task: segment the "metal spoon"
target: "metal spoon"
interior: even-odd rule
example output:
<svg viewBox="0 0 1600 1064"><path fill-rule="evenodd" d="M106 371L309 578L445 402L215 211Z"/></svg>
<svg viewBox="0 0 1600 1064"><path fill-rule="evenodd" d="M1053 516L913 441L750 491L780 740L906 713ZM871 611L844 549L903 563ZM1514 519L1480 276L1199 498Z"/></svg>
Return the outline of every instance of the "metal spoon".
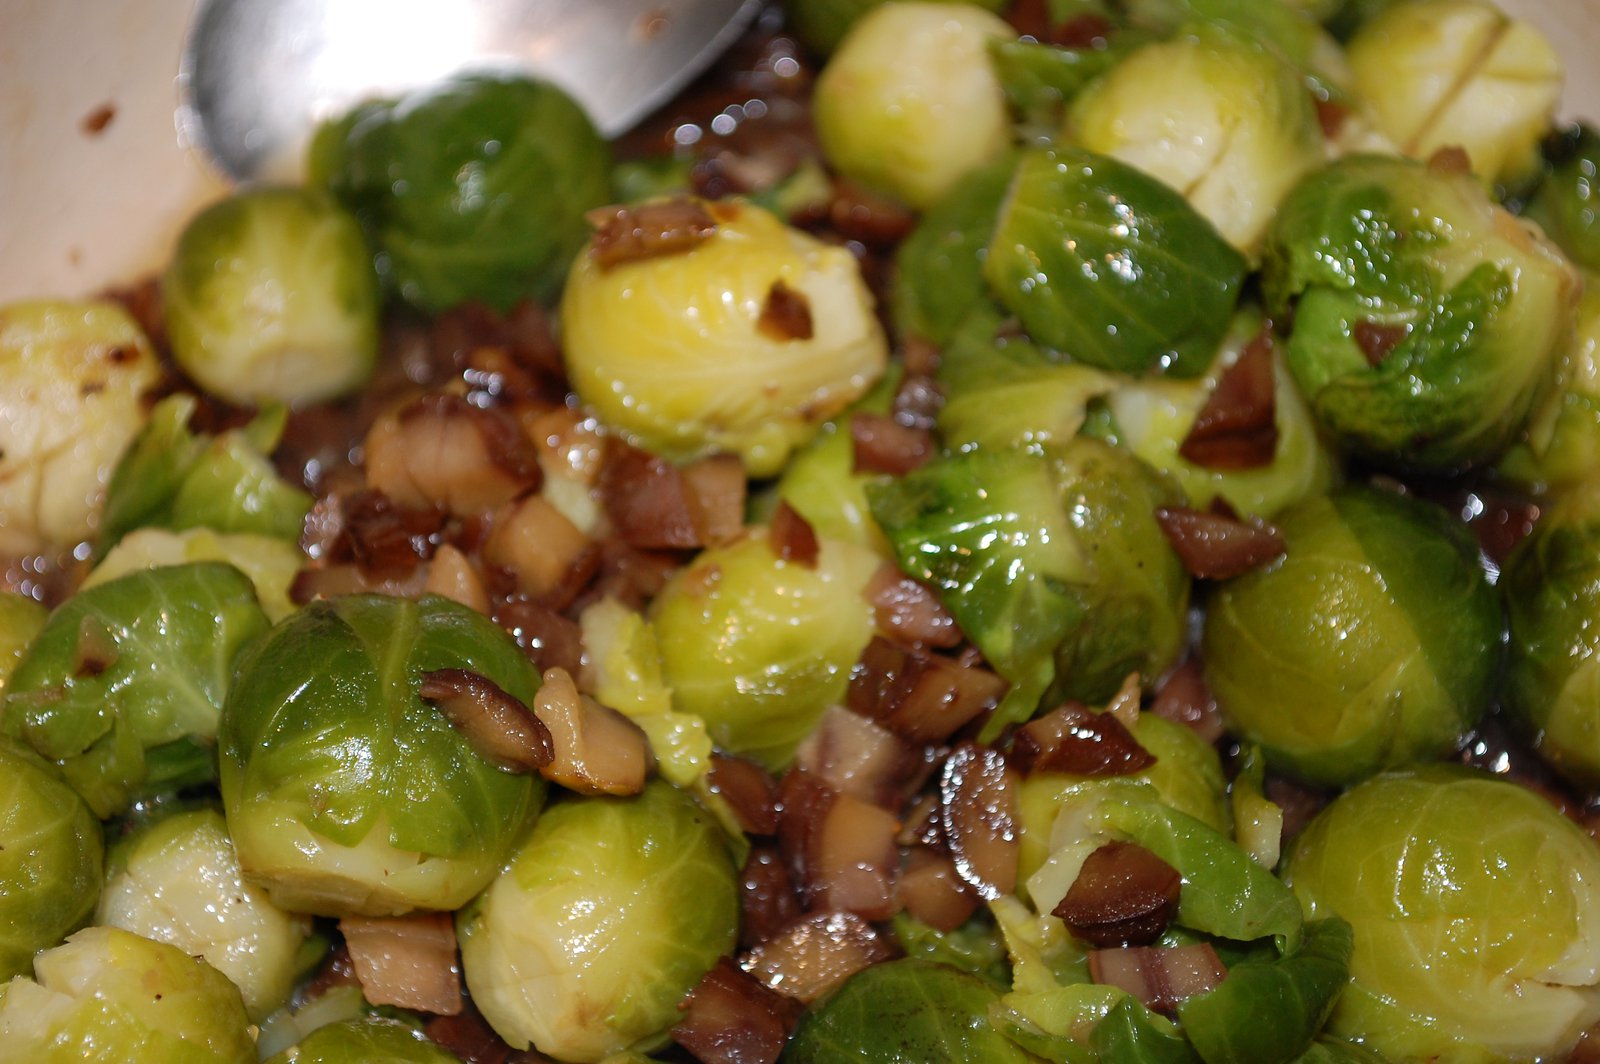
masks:
<svg viewBox="0 0 1600 1064"><path fill-rule="evenodd" d="M186 45L182 75L186 101L184 120L192 141L237 180L296 176L306 141L316 124L367 98L398 95L467 70L517 70L547 79L573 95L607 136L623 132L672 96L727 48L759 7L762 0L211 0L202 4Z"/></svg>

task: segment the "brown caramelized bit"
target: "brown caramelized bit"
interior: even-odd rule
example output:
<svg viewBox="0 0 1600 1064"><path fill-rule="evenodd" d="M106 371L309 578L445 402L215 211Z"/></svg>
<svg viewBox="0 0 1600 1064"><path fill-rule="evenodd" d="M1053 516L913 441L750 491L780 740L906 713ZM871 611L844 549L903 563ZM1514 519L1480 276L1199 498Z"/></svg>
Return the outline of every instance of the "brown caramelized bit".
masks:
<svg viewBox="0 0 1600 1064"><path fill-rule="evenodd" d="M483 550L485 560L510 576L519 592L534 599L548 602L558 607L571 599L578 589L588 582L599 562L599 549L559 510L541 495L532 494L496 511Z"/></svg>
<svg viewBox="0 0 1600 1064"><path fill-rule="evenodd" d="M724 957L699 981L682 1006L684 1018L670 1029L673 1040L703 1064L775 1064L801 1012L799 1003L768 988L728 958Z"/></svg>
<svg viewBox="0 0 1600 1064"><path fill-rule="evenodd" d="M1319 125L1325 139L1331 141L1338 139L1345 127L1351 115L1351 109L1339 102L1313 97L1313 103Z"/></svg>
<svg viewBox="0 0 1600 1064"><path fill-rule="evenodd" d="M864 592L868 602L873 605L877 629L903 644L935 646L948 649L959 645L964 638L960 630L933 590L923 583L903 573L894 564L884 563L874 574Z"/></svg>
<svg viewBox="0 0 1600 1064"><path fill-rule="evenodd" d="M452 1053L464 1064L546 1064L546 1058L529 1051L521 1052L514 1050L497 1035L469 1000L461 1012L454 1015L432 1017L424 1026L424 1034L433 1042Z"/></svg>
<svg viewBox="0 0 1600 1064"><path fill-rule="evenodd" d="M1097 947L1148 945L1161 936L1176 910L1182 883L1181 873L1150 851L1132 843L1113 841L1101 846L1086 858L1076 879L1052 913L1063 920L1077 937Z"/></svg>
<svg viewBox="0 0 1600 1064"><path fill-rule="evenodd" d="M891 414L896 422L910 428L929 430L934 428L937 415L943 404L943 395L933 377L908 372L897 389L892 401Z"/></svg>
<svg viewBox="0 0 1600 1064"><path fill-rule="evenodd" d="M91 137L97 137L105 131L116 117L117 109L114 103L108 101L97 106L88 112L80 122L80 129L84 135Z"/></svg>
<svg viewBox="0 0 1600 1064"><path fill-rule="evenodd" d="M583 651L581 629L578 623L543 605L523 600L500 603L492 615L496 623L510 633L526 655L541 672L550 668L563 668L570 674L577 674L581 670Z"/></svg>
<svg viewBox="0 0 1600 1064"><path fill-rule="evenodd" d="M897 903L912 917L941 931L953 931L973 915L979 904L978 896L961 878L950 855L926 846L913 846L908 849L904 865L896 882Z"/></svg>
<svg viewBox="0 0 1600 1064"><path fill-rule="evenodd" d="M770 836L777 832L777 784L770 774L755 761L716 751L712 756L706 779L708 789L724 798L747 835Z"/></svg>
<svg viewBox="0 0 1600 1064"><path fill-rule="evenodd" d="M891 941L860 916L854 913L818 912L802 917L748 953L746 969L765 985L788 997L808 1004L829 993L853 975L870 966L893 958L898 953Z"/></svg>
<svg viewBox="0 0 1600 1064"><path fill-rule="evenodd" d="M1205 681L1199 661L1192 657L1185 660L1165 677L1156 691L1149 710L1152 714L1187 727L1209 745L1221 738L1224 726L1218 707Z"/></svg>
<svg viewBox="0 0 1600 1064"><path fill-rule="evenodd" d="M437 537L445 525L445 513L435 508L412 509L396 506L390 498L379 491L364 490L351 493L341 504L341 537L339 545L364 569L375 574L405 574L435 553Z"/></svg>
<svg viewBox="0 0 1600 1064"><path fill-rule="evenodd" d="M1352 325L1352 337L1362 352L1369 366L1376 368L1382 364L1399 344L1410 335L1410 326L1402 323L1383 323L1367 319L1359 319Z"/></svg>
<svg viewBox="0 0 1600 1064"><path fill-rule="evenodd" d="M600 493L606 512L621 539L631 546L649 549L694 549L727 539L741 527L745 484L741 465L731 456L711 456L681 469L652 453L612 440L600 478Z"/></svg>
<svg viewBox="0 0 1600 1064"><path fill-rule="evenodd" d="M915 470L932 458L935 448L931 433L927 430L902 425L889 415L858 412L851 416L850 429L854 450L853 471L859 473L882 473L899 476Z"/></svg>
<svg viewBox="0 0 1600 1064"><path fill-rule="evenodd" d="M1223 372L1178 450L1183 459L1207 469L1227 471L1259 468L1272 463L1278 440L1275 411L1273 343L1269 324L1245 346L1234 363Z"/></svg>
<svg viewBox="0 0 1600 1064"><path fill-rule="evenodd" d="M1458 145L1447 145L1437 149L1427 160L1427 168L1434 173L1446 175L1472 175L1472 163L1469 155L1465 149Z"/></svg>
<svg viewBox="0 0 1600 1064"><path fill-rule="evenodd" d="M549 730L528 707L486 677L466 670L451 668L423 673L418 690L419 697L435 705L464 737L477 753L503 770L516 773L538 771L551 761L554 750Z"/></svg>
<svg viewBox="0 0 1600 1064"><path fill-rule="evenodd" d="M834 791L849 794L886 808L898 807L904 788L921 766L915 752L891 732L869 719L840 706L830 706L823 714L816 727L800 744L796 752L796 766Z"/></svg>
<svg viewBox="0 0 1600 1064"><path fill-rule="evenodd" d="M1078 702L1068 702L1052 711L1036 718L1019 728L1014 737L1011 760L1025 776L1040 772L1054 772L1097 777L1127 775L1141 771L1155 762L1155 757L1142 747L1120 720L1108 713L1097 713Z"/></svg>
<svg viewBox="0 0 1600 1064"><path fill-rule="evenodd" d="M819 551L819 542L812 525L785 501L780 501L773 514L769 528L769 537L773 550L777 557L786 562L792 562L812 569L816 567Z"/></svg>
<svg viewBox="0 0 1600 1064"><path fill-rule="evenodd" d="M1132 995L1150 1008L1171 1014L1182 1001L1215 988L1226 978L1226 970L1210 943L1201 943L1169 948L1151 947L1134 947L1091 951L1088 959L1091 979L1096 983L1118 987Z"/></svg>
<svg viewBox="0 0 1600 1064"><path fill-rule="evenodd" d="M684 465L681 470L687 489L687 501L694 525L707 545L723 543L737 536L743 528L746 496L748 484L743 465L735 455L717 454L696 459Z"/></svg>
<svg viewBox="0 0 1600 1064"><path fill-rule="evenodd" d="M898 243L911 233L917 217L904 206L889 198L870 191L850 181L835 181L832 199L829 206L829 223L845 240L854 240L870 247L888 248Z"/></svg>
<svg viewBox="0 0 1600 1064"><path fill-rule="evenodd" d="M548 732L552 754L538 769L545 778L578 793L623 796L641 793L656 763L645 732L629 717L580 693L570 674L565 669L554 668L544 671L532 713Z"/></svg>
<svg viewBox="0 0 1600 1064"><path fill-rule="evenodd" d="M394 415L381 416L368 432L365 442L367 485L387 495L399 507L420 510L439 508L459 516L469 516L502 504L538 486L541 477L536 452L511 414L501 409L475 407L462 396L431 392Z"/></svg>
<svg viewBox="0 0 1600 1064"><path fill-rule="evenodd" d="M592 254L601 269L610 269L620 264L687 252L711 238L716 233L716 221L701 202L685 198L646 203L636 207L609 207L590 212L587 218L595 230L591 240Z"/></svg>
<svg viewBox="0 0 1600 1064"><path fill-rule="evenodd" d="M449 913L420 911L397 917L343 917L338 924L366 1001L373 1005L392 1005L442 1015L459 1013L463 1006L460 973L456 960L456 941L453 918Z"/></svg>
<svg viewBox="0 0 1600 1064"><path fill-rule="evenodd" d="M752 847L740 874L741 919L740 924L740 943L743 948L749 949L771 938L794 922L802 913L801 902L787 863L775 845L759 844Z"/></svg>
<svg viewBox="0 0 1600 1064"><path fill-rule="evenodd" d="M92 615L86 613L79 623L74 648L74 660L73 675L79 678L92 678L102 674L118 661L119 651L117 641L104 623Z"/></svg>
<svg viewBox="0 0 1600 1064"><path fill-rule="evenodd" d="M1159 507L1155 512L1157 522L1190 575L1200 579L1227 580L1263 566L1285 555L1285 544L1277 530L1258 519L1244 521L1218 513L1207 513L1184 507Z"/></svg>
<svg viewBox="0 0 1600 1064"><path fill-rule="evenodd" d="M778 342L813 339L814 325L809 300L805 293L791 288L781 279L777 279L770 287L757 322L757 330L764 336Z"/></svg>
<svg viewBox="0 0 1600 1064"><path fill-rule="evenodd" d="M998 704L1008 685L990 670L976 666L965 666L921 649L903 647L875 634L852 672L845 699L848 709L875 720L915 744L941 742Z"/></svg>
<svg viewBox="0 0 1600 1064"><path fill-rule="evenodd" d="M1020 839L1016 826L1016 775L998 751L969 742L958 745L947 758L940 782L942 827L957 873L987 901L1014 892L1017 880Z"/></svg>

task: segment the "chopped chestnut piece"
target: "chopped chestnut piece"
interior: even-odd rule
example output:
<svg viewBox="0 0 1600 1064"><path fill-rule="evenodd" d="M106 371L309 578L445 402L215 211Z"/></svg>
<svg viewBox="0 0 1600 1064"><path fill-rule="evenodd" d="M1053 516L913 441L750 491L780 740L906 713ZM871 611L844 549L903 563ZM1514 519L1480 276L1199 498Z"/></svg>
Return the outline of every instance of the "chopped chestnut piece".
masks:
<svg viewBox="0 0 1600 1064"><path fill-rule="evenodd" d="M897 897L900 905L912 917L941 931L952 931L972 916L979 904L979 899L970 886L963 881L949 855L926 846L913 846L907 850L904 866L896 882Z"/></svg>
<svg viewBox="0 0 1600 1064"><path fill-rule="evenodd" d="M894 565L885 562L874 574L865 591L866 598L874 607L876 624L879 630L906 644L920 644L948 649L959 645L964 636L933 590L925 584L903 573Z"/></svg>
<svg viewBox="0 0 1600 1064"><path fill-rule="evenodd" d="M844 707L832 706L825 711L813 732L802 741L796 753L796 765L836 792L851 794L864 800L888 808L897 807L904 787L921 766L915 752L897 736L877 723Z"/></svg>
<svg viewBox="0 0 1600 1064"><path fill-rule="evenodd" d="M1070 702L1021 726L1014 735L1011 762L1025 775L1041 772L1057 772L1083 776L1112 776L1136 773L1154 763L1155 759L1114 715L1097 713L1080 703Z"/></svg>
<svg viewBox="0 0 1600 1064"><path fill-rule="evenodd" d="M817 1000L866 967L894 958L897 952L893 943L858 914L838 912L818 912L799 918L778 934L748 952L746 969L764 984L786 996L807 1003Z"/></svg>
<svg viewBox="0 0 1600 1064"><path fill-rule="evenodd" d="M595 229L591 243L595 260L605 270L620 264L689 251L712 237L716 231L716 221L702 204L692 199L678 198L664 201L649 202L633 208L621 207L602 208L589 213L588 220Z"/></svg>
<svg viewBox="0 0 1600 1064"><path fill-rule="evenodd" d="M812 525L785 501L780 501L773 514L769 528L769 535L775 554L784 561L799 564L809 568L816 568L819 551L819 543Z"/></svg>
<svg viewBox="0 0 1600 1064"><path fill-rule="evenodd" d="M1224 731L1224 725L1215 701L1207 685L1198 659L1192 657L1185 660L1165 677L1156 691L1149 710L1152 714L1189 728L1209 745L1220 739Z"/></svg>
<svg viewBox="0 0 1600 1064"><path fill-rule="evenodd" d="M941 742L998 704L1006 689L1006 682L987 669L962 664L923 650L901 647L879 635L872 638L853 670L845 701L850 710L871 718L910 741L920 743Z"/></svg>
<svg viewBox="0 0 1600 1064"><path fill-rule="evenodd" d="M478 754L507 772L530 772L540 770L551 762L553 747L549 730L528 707L486 677L464 670L451 668L431 671L423 674L418 690L419 697L435 705L463 736Z"/></svg>
<svg viewBox="0 0 1600 1064"><path fill-rule="evenodd" d="M1226 978L1226 969L1209 942L1168 948L1144 946L1091 951L1088 958L1091 979L1096 983L1114 986L1124 990L1152 1009L1170 1013L1184 1000L1215 988Z"/></svg>
<svg viewBox="0 0 1600 1064"><path fill-rule="evenodd" d="M1270 324L1245 346L1234 363L1224 371L1180 446L1179 453L1185 460L1211 470L1238 470L1258 468L1271 464L1279 441L1276 421L1273 350Z"/></svg>
<svg viewBox="0 0 1600 1064"><path fill-rule="evenodd" d="M798 1002L775 992L741 969L731 959L724 957L702 978L683 1004L684 1018L670 1030L675 1042L704 1064L775 1064L802 1009Z"/></svg>
<svg viewBox="0 0 1600 1064"><path fill-rule="evenodd" d="M1016 826L1016 776L998 751L968 742L958 745L946 761L940 784L942 827L958 874L987 901L1014 892L1017 880L1020 839Z"/></svg>
<svg viewBox="0 0 1600 1064"><path fill-rule="evenodd" d="M580 693L570 675L564 669L554 668L544 671L542 684L536 695L533 712L549 734L553 756L539 770L544 777L571 790L589 794L630 795L641 793L656 763L643 729L625 715Z"/></svg>
<svg viewBox="0 0 1600 1064"><path fill-rule="evenodd" d="M749 835L772 836L777 831L777 785L769 773L755 761L718 752L713 754L706 781L709 790L722 796L740 823L741 828Z"/></svg>
<svg viewBox="0 0 1600 1064"><path fill-rule="evenodd" d="M932 458L936 449L930 430L903 425L888 415L859 412L851 416L850 429L854 450L853 468L855 472L881 473L899 476L915 470Z"/></svg>
<svg viewBox="0 0 1600 1064"><path fill-rule="evenodd" d="M1283 556L1285 552L1284 541L1276 529L1258 520L1246 522L1223 514L1202 512L1185 507L1157 507L1155 517L1189 574L1200 579L1221 580L1230 579L1265 565Z"/></svg>
<svg viewBox="0 0 1600 1064"><path fill-rule="evenodd" d="M694 549L731 537L742 524L745 480L737 459L730 456L710 456L681 469L648 452L612 440L600 476L600 493L606 512L621 539L630 546L649 549Z"/></svg>
<svg viewBox="0 0 1600 1064"><path fill-rule="evenodd" d="M740 924L740 945L749 949L772 937L790 925L803 911L787 863L775 845L759 844L752 847L740 874L741 919Z"/></svg>
<svg viewBox="0 0 1600 1064"><path fill-rule="evenodd" d="M1090 854L1064 898L1053 910L1080 939L1099 947L1147 945L1155 941L1166 928L1178 904L1182 878L1178 871L1149 850L1131 843L1112 840Z"/></svg>

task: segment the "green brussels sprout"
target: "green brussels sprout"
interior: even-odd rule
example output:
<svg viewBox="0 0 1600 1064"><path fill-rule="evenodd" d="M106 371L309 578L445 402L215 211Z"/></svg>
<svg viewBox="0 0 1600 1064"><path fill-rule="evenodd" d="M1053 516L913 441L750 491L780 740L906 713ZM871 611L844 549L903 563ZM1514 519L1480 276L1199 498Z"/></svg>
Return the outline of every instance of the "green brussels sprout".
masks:
<svg viewBox="0 0 1600 1064"><path fill-rule="evenodd" d="M330 1024L320 1028L293 1047L268 1058L266 1064L458 1064L459 1058L431 1041L415 1028L397 1020L372 1017Z"/></svg>
<svg viewBox="0 0 1600 1064"><path fill-rule="evenodd" d="M1344 157L1302 182L1282 204L1268 243L1264 280L1269 314L1280 320L1292 310L1294 322L1287 349L1289 366L1319 421L1345 449L1391 467L1441 473L1494 459L1509 443L1553 380L1555 364L1572 330L1580 280L1575 270L1535 228L1494 205L1472 177L1396 157L1357 154Z"/></svg>
<svg viewBox="0 0 1600 1064"><path fill-rule="evenodd" d="M1349 784L1377 771L1449 753L1457 747L1488 706L1494 687L1502 625L1500 605L1479 564L1476 547L1467 531L1436 506L1377 489L1353 486L1300 504L1276 518L1288 553L1274 565L1240 576L1217 589L1207 611L1202 644L1207 680L1224 716L1242 737L1261 746L1271 767L1315 784Z"/></svg>
<svg viewBox="0 0 1600 1064"><path fill-rule="evenodd" d="M1581 1032L1600 1018L1600 898L1600 851L1589 837L1540 796L1509 782L1465 769L1438 766L1373 778L1334 800L1299 837L1288 856L1285 875L1311 919L1336 914L1355 929L1351 977L1328 1026L1329 1034L1353 1039L1393 1060L1490 1061L1563 1059Z"/></svg>
<svg viewBox="0 0 1600 1064"><path fill-rule="evenodd" d="M289 595L292 582L306 560L294 542L282 538L249 533L218 533L204 527L175 532L154 528L140 528L123 537L101 560L80 585L80 589L91 588L137 571L203 561L225 562L238 568L251 579L258 599L269 621L276 623L296 608Z"/></svg>
<svg viewBox="0 0 1600 1064"><path fill-rule="evenodd" d="M1500 586L1511 633L1502 703L1509 717L1563 776L1587 788L1600 783L1600 624L1600 556L1594 549L1595 536L1600 533L1600 484L1592 484L1567 496L1542 515L1532 534L1515 549L1502 568Z"/></svg>
<svg viewBox="0 0 1600 1064"><path fill-rule="evenodd" d="M831 54L839 45L853 25L867 13L885 4L886 0L786 0L784 5L790 25L806 46L823 55ZM1000 12L1007 8L1007 0L964 0L968 5L981 7L989 11Z"/></svg>
<svg viewBox="0 0 1600 1064"><path fill-rule="evenodd" d="M990 42L990 56L1001 86L1017 119L1019 140L1037 142L1052 139L1062 126L1065 109L1085 87L1119 63L1123 58L1152 39L1151 35L1125 27L1089 48L1063 47L1039 42L1030 36L1014 40Z"/></svg>
<svg viewBox="0 0 1600 1064"><path fill-rule="evenodd" d="M1575 334L1564 351L1556 373L1556 386L1530 419L1524 438L1513 445L1495 466L1496 476L1535 490L1567 490L1590 480L1600 471L1600 275L1584 271Z"/></svg>
<svg viewBox="0 0 1600 1064"><path fill-rule="evenodd" d="M677 711L702 718L719 748L757 758L772 769L783 768L828 706L842 702L850 672L874 633L874 613L863 592L882 560L874 551L856 544L821 538L814 566L779 558L768 537L757 530L728 545L707 549L674 575L651 606L650 617L659 648L662 671Z"/></svg>
<svg viewBox="0 0 1600 1064"><path fill-rule="evenodd" d="M30 643L44 627L48 614L46 608L32 599L15 592L0 591L0 695L2 695L11 673L22 659Z"/></svg>
<svg viewBox="0 0 1600 1064"><path fill-rule="evenodd" d="M492 884L457 917L463 971L476 1006L506 1043L567 1061L592 1062L635 1047L646 1051L665 1042L665 1032L679 1017L678 1005L716 960L735 946L739 909L736 871L721 827L689 795L657 780L633 798L585 797L552 804Z"/></svg>
<svg viewBox="0 0 1600 1064"><path fill-rule="evenodd" d="M1007 725L1032 717L1046 694L1096 704L1108 700L1132 671L1151 681L1174 661L1185 640L1189 579L1154 517L1154 510L1182 498L1175 485L1128 453L1083 437L1035 450L981 450L944 456L903 477L868 491L874 513L904 571L934 587L964 633L1012 686L984 729L989 742Z"/></svg>
<svg viewBox="0 0 1600 1064"><path fill-rule="evenodd" d="M1005 96L988 57L988 42L1015 38L1015 31L995 14L972 4L905 1L877 5L854 24L818 77L812 99L817 135L826 160L840 173L920 209L933 205L963 177L1005 151L1011 140Z"/></svg>
<svg viewBox="0 0 1600 1064"><path fill-rule="evenodd" d="M365 383L375 366L378 352L380 291L369 251L357 222L325 193L308 189L275 187L240 191L193 217L181 235L161 283L164 317L174 356L181 368L209 393L238 404L314 402L344 394Z"/></svg>
<svg viewBox="0 0 1600 1064"><path fill-rule="evenodd" d="M1123 59L1076 97L1065 122L1064 137L1088 150L1116 158L1182 191L1185 198L1234 248L1254 254L1279 202L1302 177L1324 163L1325 141L1312 100L1297 69L1272 48L1236 30L1204 25L1185 34L1147 45Z"/></svg>
<svg viewBox="0 0 1600 1064"><path fill-rule="evenodd" d="M29 972L35 952L55 945L86 922L93 911L102 880L103 843L100 826L83 802L47 763L16 743L0 738L0 983Z"/></svg>
<svg viewBox="0 0 1600 1064"><path fill-rule="evenodd" d="M872 391L838 417L823 424L814 438L793 454L771 492L759 502L773 506L781 500L808 522L819 536L855 544L887 556L889 547L871 515L865 489L878 478L876 473L856 471L854 442L849 423L854 412L888 413L898 375L891 372ZM758 513L761 520L770 518L770 510Z"/></svg>
<svg viewBox="0 0 1600 1064"><path fill-rule="evenodd" d="M0 553L15 556L68 549L89 537L97 524L102 499L120 455L145 422L144 394L156 385L162 373L150 343L124 308L110 302L36 302L0 306Z"/></svg>
<svg viewBox="0 0 1600 1064"><path fill-rule="evenodd" d="M1024 151L987 252L983 271L1000 303L1019 318L1032 339L1091 366L1134 373L1158 370L1184 377L1203 372L1227 332L1245 271L1245 259L1175 190L1123 162L1072 149Z"/></svg>
<svg viewBox="0 0 1600 1064"><path fill-rule="evenodd" d="M65 943L34 957L35 979L20 976L0 988L0 1044L5 1060L44 1064L254 1064L257 1057L239 992L230 981L204 962L173 946L115 928L93 927L73 934Z"/></svg>
<svg viewBox="0 0 1600 1064"><path fill-rule="evenodd" d="M1549 170L1525 206L1523 215L1536 221L1564 252L1587 270L1600 272L1600 187L1600 133L1587 124L1580 123L1570 126L1546 142Z"/></svg>
<svg viewBox="0 0 1600 1064"><path fill-rule="evenodd" d="M95 922L170 943L205 960L239 987L247 1013L257 1021L286 1002L298 976L298 955L311 930L310 919L279 910L259 887L245 880L221 813L210 808L177 813L142 826L116 844L109 855L106 884L100 896Z"/></svg>
<svg viewBox="0 0 1600 1064"><path fill-rule="evenodd" d="M675 460L719 450L738 454L753 477L779 473L792 449L809 439L821 424L862 396L885 371L888 345L854 256L844 247L827 246L752 204L728 201L702 204L714 228L704 241L685 251L605 266L592 251L577 257L561 305L564 354L573 389L607 426L620 430L642 446ZM763 324L775 292L802 309L809 324L797 333Z"/></svg>
<svg viewBox="0 0 1600 1064"><path fill-rule="evenodd" d="M999 1000L1000 988L978 976L947 965L913 957L867 967L853 976L825 1002L805 1015L782 1059L793 1064L825 1064L845 1060L872 1062L922 1062L926 1064L964 1064L977 1060L989 1064L1024 1064L1041 1060L1007 1038L989 1022L990 1008Z"/></svg>
<svg viewBox="0 0 1600 1064"><path fill-rule="evenodd" d="M125 810L136 795L160 793L215 779L213 744L236 653L269 625L248 578L229 564L203 562L133 573L77 594L55 611L11 676L0 711L2 729L61 767L66 780L101 818Z"/></svg>
<svg viewBox="0 0 1600 1064"><path fill-rule="evenodd" d="M419 907L444 910L460 907L488 883L543 800L543 779L503 771L475 751L469 740L417 693L424 672L458 668L485 678L516 699L530 705L539 685L538 673L507 633L471 608L431 594L414 601L377 595L354 595L312 603L280 623L241 656L219 728L220 784L228 824L243 872L285 910L334 915L396 915Z"/></svg>
<svg viewBox="0 0 1600 1064"><path fill-rule="evenodd" d="M1381 131L1405 154L1424 160L1443 147L1464 148L1478 177L1491 185L1512 182L1530 175L1538 164L1538 142L1550 130L1563 79L1562 65L1554 48L1533 25L1511 19L1489 0L1415 0L1390 6L1360 27L1346 44L1354 92L1363 101Z"/></svg>
<svg viewBox="0 0 1600 1064"><path fill-rule="evenodd" d="M522 298L548 303L559 290L568 265L589 235L584 213L611 201L610 151L581 107L557 87L524 79L479 74L466 76L400 100L370 103L318 131L307 158L310 181L324 186L357 215L375 249L378 271L386 285L409 304L435 313L468 300L479 300L503 311Z"/></svg>

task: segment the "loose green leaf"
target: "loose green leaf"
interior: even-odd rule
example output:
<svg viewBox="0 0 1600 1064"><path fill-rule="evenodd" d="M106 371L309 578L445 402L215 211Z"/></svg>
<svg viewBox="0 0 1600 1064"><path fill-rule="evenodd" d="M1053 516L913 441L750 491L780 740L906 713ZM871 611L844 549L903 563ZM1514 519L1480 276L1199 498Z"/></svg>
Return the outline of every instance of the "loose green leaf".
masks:
<svg viewBox="0 0 1600 1064"><path fill-rule="evenodd" d="M1124 995L1094 1029L1091 1041L1101 1060L1121 1064L1198 1064L1199 1058L1180 1032L1171 1022L1155 1013L1130 996Z"/></svg>
<svg viewBox="0 0 1600 1064"><path fill-rule="evenodd" d="M967 175L927 212L896 252L896 276L892 293L894 319L902 334L919 336L941 346L947 343L970 315L990 302L983 275L983 261L1016 165L1015 155L1009 154Z"/></svg>

